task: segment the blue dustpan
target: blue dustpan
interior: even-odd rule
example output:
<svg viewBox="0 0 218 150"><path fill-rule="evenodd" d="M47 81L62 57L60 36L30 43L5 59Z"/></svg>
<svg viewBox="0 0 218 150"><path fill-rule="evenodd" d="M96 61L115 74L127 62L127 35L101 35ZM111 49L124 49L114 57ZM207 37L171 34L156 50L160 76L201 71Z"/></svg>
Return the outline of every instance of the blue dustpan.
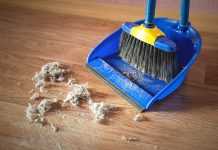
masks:
<svg viewBox="0 0 218 150"><path fill-rule="evenodd" d="M177 47L177 55L179 62L183 68L182 70L171 82L167 83L163 81L142 73L122 60L118 55L120 35L121 35L122 29L120 28L110 35L100 43L97 47L92 50L87 59L86 66L94 73L103 80L114 89L140 111L151 108L150 107L155 101L163 99L177 89L183 82L190 68L194 62L196 60L201 48L202 42L200 35L189 23L188 26L181 26L181 21L185 21L180 19L180 21L175 20L166 18L155 18L154 22L157 27L162 30L169 39L176 43ZM140 25L145 21L143 20L135 22L135 23ZM125 74L130 73L131 75L131 79ZM184 14L182 8L182 15Z"/></svg>

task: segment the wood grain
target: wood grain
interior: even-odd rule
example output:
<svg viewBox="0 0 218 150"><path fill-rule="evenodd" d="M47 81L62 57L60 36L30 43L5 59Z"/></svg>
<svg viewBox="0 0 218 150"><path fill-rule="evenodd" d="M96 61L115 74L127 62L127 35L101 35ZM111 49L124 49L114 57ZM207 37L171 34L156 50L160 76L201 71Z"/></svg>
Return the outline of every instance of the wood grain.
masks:
<svg viewBox="0 0 218 150"><path fill-rule="evenodd" d="M101 41L106 36L120 26L123 20L136 20L142 18L143 14L143 9L121 5L112 5L75 0L74 1L66 0L61 1L55 0L40 1L30 0L0 0L0 88L0 149L58 149L68 150L77 149L159 149L203 150L207 149L214 150L218 148L218 90L216 77L217 71L218 46L217 42L218 38L217 25L218 16L191 14L192 24L199 29L203 38L203 48L197 61L192 67L184 84L178 90L161 102L154 105L151 110L144 113L146 121L139 123L134 122L133 118L138 112L121 97L84 68L84 64L87 56L91 49ZM57 111L53 111L46 117L48 121L60 127L60 131L54 134L49 125L41 128L37 125L29 123L25 116L25 112L31 95L27 93L35 86L31 79L35 72L44 64L51 61L59 61L71 70L72 74L79 83L84 83L89 82L89 86L93 99L98 102L102 101L114 104L120 109L111 115L108 125L93 124L87 104L83 104L83 108L69 108L62 110L64 117ZM51 97L58 96L61 100L65 97L68 91L64 85L64 83L50 85L52 93L47 97ZM139 141L131 142L121 141L122 134L139 138ZM178 12L172 13L161 9L158 14L174 17L178 15ZM60 91L65 94L59 96ZM208 28L204 27L207 22Z"/></svg>

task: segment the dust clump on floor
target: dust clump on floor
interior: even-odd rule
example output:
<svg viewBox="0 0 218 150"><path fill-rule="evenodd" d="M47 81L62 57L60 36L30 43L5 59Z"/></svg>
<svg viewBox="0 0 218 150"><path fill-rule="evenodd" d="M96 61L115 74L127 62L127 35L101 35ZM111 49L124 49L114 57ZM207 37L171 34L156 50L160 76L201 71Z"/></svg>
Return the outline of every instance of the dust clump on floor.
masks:
<svg viewBox="0 0 218 150"><path fill-rule="evenodd" d="M74 78L71 76L68 78L68 82L64 85L68 87L73 87L76 82Z"/></svg>
<svg viewBox="0 0 218 150"><path fill-rule="evenodd" d="M113 105L104 103L105 102L96 103L92 101L90 93L88 90L88 83L82 84L76 83L76 80L72 76L68 76L68 80L65 86L66 91L69 92L65 97L64 92L57 90L57 94L53 89L53 91L48 88L51 86L46 86L47 82L55 82L59 83L59 82L63 81L69 71L62 69L59 62L50 62L41 67L39 71L35 73L34 77L32 78L35 82L35 88L37 89L33 89L28 93L33 95L29 99L34 100L39 99L45 95L45 97L53 97L59 95L63 95L60 101L57 101L57 99L48 98L40 100L39 104L29 104L28 108L26 110L26 116L30 122L36 123L42 125L40 126L48 125L52 128L55 133L59 130L59 127L55 126L51 123L48 123L45 119L45 115L55 107L57 103L60 107L58 108L68 108L67 102L71 103L72 107L79 107L83 101L87 102L89 110L90 109L94 119L94 122L99 123L105 123L109 116L109 113L116 109ZM84 113L79 113L78 111L79 116L84 117ZM53 86L53 83L49 84ZM36 103L39 101L34 101Z"/></svg>
<svg viewBox="0 0 218 150"><path fill-rule="evenodd" d="M38 106L34 104L33 105L29 103L29 105L26 111L26 116L29 120L29 121L33 123L37 123L41 125L42 126L44 126L46 124L43 116L39 113Z"/></svg>
<svg viewBox="0 0 218 150"><path fill-rule="evenodd" d="M38 106L39 113L42 115L45 115L45 113L51 110L53 104L56 103L57 103L57 99L52 100L50 99L46 99L42 100Z"/></svg>
<svg viewBox="0 0 218 150"><path fill-rule="evenodd" d="M139 114L135 115L136 116L132 119L136 122L142 122L144 120L144 116L140 114Z"/></svg>
<svg viewBox="0 0 218 150"><path fill-rule="evenodd" d="M44 87L46 86L41 86L39 89L40 92L43 93L47 93L49 91Z"/></svg>
<svg viewBox="0 0 218 150"><path fill-rule="evenodd" d="M35 80L35 87L37 88L44 87L46 82L46 81L55 82L59 82L64 80L64 78L65 70L60 68L60 63L58 62L50 62L52 63L48 63L41 67L41 70L35 73L35 77L34 75L33 80Z"/></svg>
<svg viewBox="0 0 218 150"><path fill-rule="evenodd" d="M108 117L108 114L113 110L115 110L115 108L114 106L110 104L106 104L102 102L100 103L94 103L91 98L90 93L88 90L88 83L84 84L74 84L73 87L73 91L69 92L67 96L64 101L66 104L66 102L70 102L74 107L79 105L82 100L88 101L88 104L90 109L92 113L94 118L94 122L99 123L104 123ZM80 114L79 111L78 114Z"/></svg>
<svg viewBox="0 0 218 150"><path fill-rule="evenodd" d="M81 100L88 100L90 96L90 94L87 88L88 84L87 83L82 85L76 84L73 86L74 90L68 93L67 97L65 98L64 102L68 102L69 101L72 105L72 106L76 107L74 106L78 106Z"/></svg>
<svg viewBox="0 0 218 150"><path fill-rule="evenodd" d="M94 117L94 121L97 123L104 123L107 118L108 118L108 114L113 110L115 110L115 107L113 105L109 104L105 104L104 102L99 102L101 103L90 103L89 106Z"/></svg>
<svg viewBox="0 0 218 150"><path fill-rule="evenodd" d="M50 124L51 129L52 127L53 132L55 132L59 131L59 127L56 126L52 124Z"/></svg>
<svg viewBox="0 0 218 150"><path fill-rule="evenodd" d="M39 96L40 98L39 93L35 92L30 98L30 100L35 100L39 98Z"/></svg>
<svg viewBox="0 0 218 150"><path fill-rule="evenodd" d="M123 137L122 135L121 140L129 142L132 141L139 141L139 138L127 136L126 137L123 133Z"/></svg>
<svg viewBox="0 0 218 150"><path fill-rule="evenodd" d="M34 78L35 82L36 80L35 87L39 89L39 88L44 87L45 87L46 81L45 83L44 79L40 79ZM36 77L36 76L37 75L33 76Z"/></svg>
<svg viewBox="0 0 218 150"><path fill-rule="evenodd" d="M40 117L40 116L37 105L33 104L33 105L29 103L29 105L26 111L26 117L30 120L28 121L34 122L35 120L36 119Z"/></svg>
<svg viewBox="0 0 218 150"><path fill-rule="evenodd" d="M53 103L57 103L57 100L53 100L45 99L41 101L39 105L34 104L30 104L29 102L29 105L26 111L26 116L29 120L29 121L34 123L38 123L43 126L44 125L46 124L44 117L49 110L51 110L52 106Z"/></svg>

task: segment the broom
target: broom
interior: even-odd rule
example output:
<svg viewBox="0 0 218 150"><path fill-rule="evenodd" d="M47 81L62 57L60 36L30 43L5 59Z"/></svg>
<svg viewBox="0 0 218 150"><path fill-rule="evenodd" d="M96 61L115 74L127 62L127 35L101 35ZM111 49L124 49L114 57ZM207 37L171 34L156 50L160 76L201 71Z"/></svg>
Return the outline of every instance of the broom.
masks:
<svg viewBox="0 0 218 150"><path fill-rule="evenodd" d="M124 23L122 27L123 30L121 35L119 47L119 56L126 62L140 71L153 77L164 81L169 82L180 72L181 68L178 61L176 54L176 44L168 39L163 32L154 25L154 17L156 4L156 0L147 0L146 9L146 15L144 24L140 25L137 25L133 23Z"/></svg>

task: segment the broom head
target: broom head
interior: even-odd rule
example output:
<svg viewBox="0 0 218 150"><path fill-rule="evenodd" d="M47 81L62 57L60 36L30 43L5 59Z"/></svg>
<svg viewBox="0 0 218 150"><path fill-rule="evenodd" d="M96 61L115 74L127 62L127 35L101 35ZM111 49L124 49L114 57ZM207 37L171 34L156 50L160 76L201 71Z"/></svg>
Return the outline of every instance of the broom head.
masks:
<svg viewBox="0 0 218 150"><path fill-rule="evenodd" d="M169 82L180 72L181 68L178 61L176 54L176 44L172 41L168 39L162 31L155 26L150 28L143 25L145 24L139 25L133 23L127 22L122 25L123 31L121 35L119 49L119 54L121 58L132 66L136 68L143 73L150 75L155 78L162 80L166 82Z"/></svg>

